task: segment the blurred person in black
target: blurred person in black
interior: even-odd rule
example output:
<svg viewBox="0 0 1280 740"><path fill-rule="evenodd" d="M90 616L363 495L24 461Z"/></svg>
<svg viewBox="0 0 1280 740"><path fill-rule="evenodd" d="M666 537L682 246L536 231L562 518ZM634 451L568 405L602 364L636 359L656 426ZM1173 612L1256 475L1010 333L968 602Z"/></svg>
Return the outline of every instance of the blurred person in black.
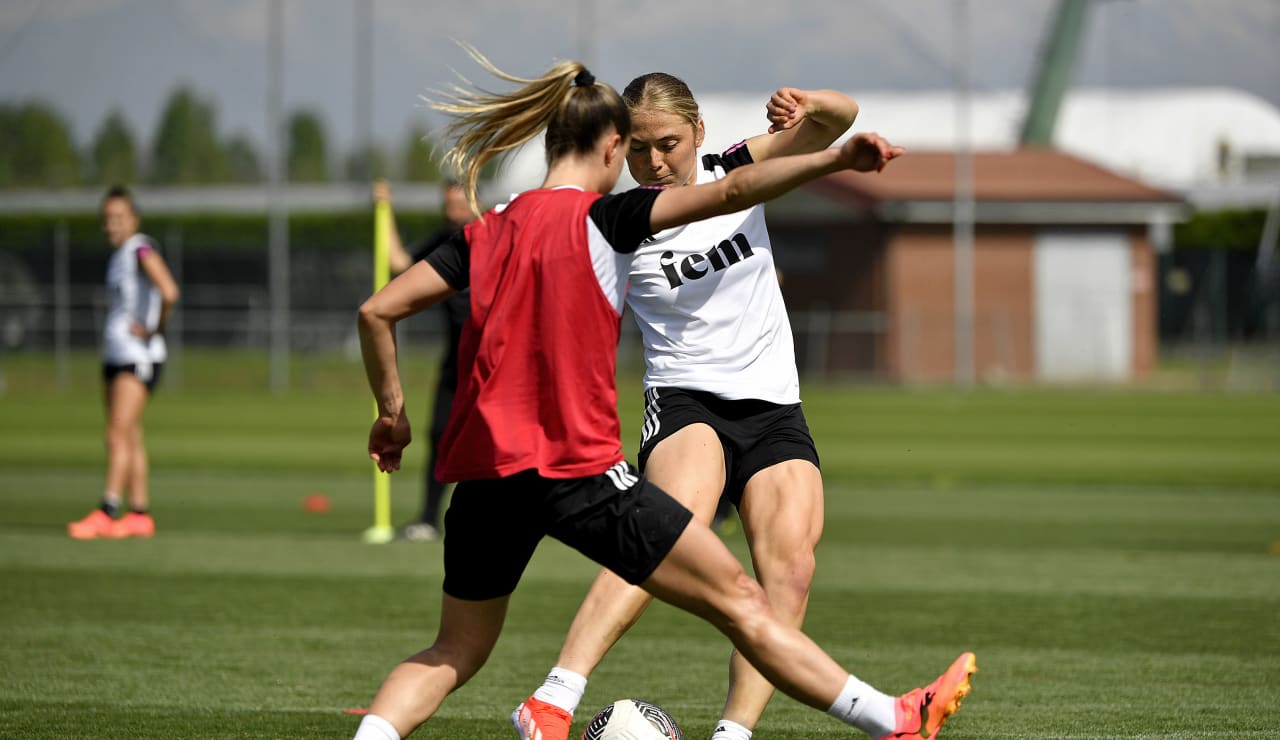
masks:
<svg viewBox="0 0 1280 740"><path fill-rule="evenodd" d="M397 539L414 542L437 541L441 535L441 509L447 486L434 476L439 441L449 416L457 385L457 351L462 329L470 313L470 292L466 289L440 303L444 326L445 345L435 390L429 426L428 449L424 474L424 498L419 517L397 530ZM463 189L457 182L445 181L442 185L442 213L444 221L437 230L405 247L395 226L393 209L389 241L389 266L392 274L400 274L432 252L450 236L475 218ZM374 182L373 199L375 203L384 202L392 206L392 193L390 185L385 179Z"/></svg>

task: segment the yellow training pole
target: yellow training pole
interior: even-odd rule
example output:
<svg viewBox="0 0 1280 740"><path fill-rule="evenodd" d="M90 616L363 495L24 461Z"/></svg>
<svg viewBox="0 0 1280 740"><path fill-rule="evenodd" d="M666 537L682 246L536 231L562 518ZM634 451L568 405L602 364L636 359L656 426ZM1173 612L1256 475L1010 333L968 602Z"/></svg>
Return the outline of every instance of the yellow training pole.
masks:
<svg viewBox="0 0 1280 740"><path fill-rule="evenodd" d="M363 540L368 543L381 544L391 542L394 538L394 529L391 524L390 497L390 475L378 470L376 463L372 463L374 480L374 525L363 532ZM377 201L374 206L374 257L373 261L374 291L380 290L389 280L389 236L392 223L390 205L387 201ZM374 406L374 418L378 413L376 400Z"/></svg>

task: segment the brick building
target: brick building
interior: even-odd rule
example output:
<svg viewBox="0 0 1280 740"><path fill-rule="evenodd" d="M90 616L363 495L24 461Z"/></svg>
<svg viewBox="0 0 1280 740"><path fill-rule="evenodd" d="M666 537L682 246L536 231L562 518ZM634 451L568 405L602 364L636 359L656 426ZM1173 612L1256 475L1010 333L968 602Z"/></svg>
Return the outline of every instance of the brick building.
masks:
<svg viewBox="0 0 1280 740"><path fill-rule="evenodd" d="M1186 215L1181 198L1059 151L1037 149L978 153L973 156L974 215L972 356L974 377L981 381L1115 381L1141 377L1155 366L1157 346L1156 260L1151 236ZM768 215L789 308L794 316L879 317L868 330L822 335L797 331L797 353L807 372L825 375L857 374L909 382L949 381L956 376L956 294L954 238L954 152L912 152L880 174L841 173L822 179L768 206ZM805 344L827 342L820 352Z"/></svg>

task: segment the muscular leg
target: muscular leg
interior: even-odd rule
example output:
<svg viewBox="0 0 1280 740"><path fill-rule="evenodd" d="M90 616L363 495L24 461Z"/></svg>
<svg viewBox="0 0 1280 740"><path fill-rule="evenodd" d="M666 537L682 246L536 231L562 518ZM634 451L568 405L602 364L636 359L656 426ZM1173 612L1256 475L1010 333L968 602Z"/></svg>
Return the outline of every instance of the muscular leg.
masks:
<svg viewBox="0 0 1280 740"><path fill-rule="evenodd" d="M695 521L688 526L668 556L643 586L652 595L705 619L730 638L736 648L776 687L798 701L825 711L833 704L850 675L807 636L778 617L758 582L749 576L720 539L705 524Z"/></svg>
<svg viewBox="0 0 1280 740"><path fill-rule="evenodd" d="M133 468L137 461L137 448L140 443L141 418L148 398L148 392L144 383L130 373L118 373L111 381L107 389L107 419L105 437L107 452L107 468L104 489L105 493L120 494L131 481Z"/></svg>
<svg viewBox="0 0 1280 740"><path fill-rule="evenodd" d="M778 618L790 626L799 627L803 622L815 566L814 552L823 529L823 492L820 471L807 460L789 460L769 467L753 475L745 487L740 513L750 549L755 574ZM775 689L736 649L730 658L730 679L723 717L753 730Z"/></svg>
<svg viewBox="0 0 1280 740"><path fill-rule="evenodd" d="M699 521L710 522L725 481L724 454L717 435L707 424L692 424L681 429L659 443L649 456L645 471L646 477L690 509ZM588 677L607 652L638 619L652 599L644 589L630 585L606 568L598 575L574 618L556 664Z"/></svg>
<svg viewBox="0 0 1280 740"><path fill-rule="evenodd" d="M467 682L486 662L501 632L509 602L509 596L477 602L457 599L444 594L439 630L434 644L407 659L392 670L378 691L370 708L370 713L383 718L394 726L401 737L405 737L435 713L447 695Z"/></svg>

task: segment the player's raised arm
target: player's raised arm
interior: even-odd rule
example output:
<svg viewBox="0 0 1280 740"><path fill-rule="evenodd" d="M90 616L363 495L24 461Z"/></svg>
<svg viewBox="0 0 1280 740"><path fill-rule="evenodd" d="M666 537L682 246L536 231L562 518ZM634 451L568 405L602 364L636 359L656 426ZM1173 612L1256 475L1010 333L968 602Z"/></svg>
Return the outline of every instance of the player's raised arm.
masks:
<svg viewBox="0 0 1280 740"><path fill-rule="evenodd" d="M375 204L386 203L390 217L390 227L387 232L388 246L388 265L391 273L397 275L407 270L413 263L412 256L406 251L395 223L392 189L389 182L384 179L379 179L374 182L372 190L372 199Z"/></svg>
<svg viewBox="0 0 1280 740"><path fill-rule="evenodd" d="M809 153L776 158L737 168L718 181L694 186L665 189L655 201L650 216L651 229L658 231L692 221L741 210L784 194L799 185L824 175L847 169L864 172L879 171L890 161L906 152L903 147L895 146L876 133L859 133L839 147Z"/></svg>
<svg viewBox="0 0 1280 740"><path fill-rule="evenodd" d="M828 147L852 126L859 111L857 102L846 94L833 90L805 90L785 86L774 93L766 105L766 114L770 125L767 133L748 139L747 147L756 162L776 157L817 151Z"/></svg>

